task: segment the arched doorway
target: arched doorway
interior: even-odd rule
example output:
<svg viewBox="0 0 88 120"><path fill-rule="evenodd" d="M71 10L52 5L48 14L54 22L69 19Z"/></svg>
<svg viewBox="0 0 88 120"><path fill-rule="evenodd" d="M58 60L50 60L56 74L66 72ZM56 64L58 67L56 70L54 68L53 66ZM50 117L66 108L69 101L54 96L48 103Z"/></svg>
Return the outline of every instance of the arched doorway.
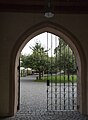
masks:
<svg viewBox="0 0 88 120"><path fill-rule="evenodd" d="M26 92L24 95L20 94L23 96L27 95L26 96L27 99L29 99L29 102L26 101L25 103L30 107L32 103L31 98L31 93L33 97L34 96L36 92L36 96L42 96L41 99L40 98L37 102L35 101L34 103L42 106L41 110L42 109L45 111L69 111L76 111L77 109L77 82L78 84L77 75L77 69L75 57L73 52L69 45L62 39L60 37L48 32L46 32L34 37L34 38L30 40L22 51L21 56L21 68L23 68L21 71L21 80L20 80L22 85L20 86L26 90L26 87L25 88L22 86L25 86L27 80L27 86L29 82L29 87L27 90L28 90L30 95L25 94L28 93L27 91ZM30 89L30 91L29 90L36 82L38 85L37 89L33 94L33 90ZM41 90L37 93L38 88L40 88L40 89ZM26 99L25 99L21 97L22 102L23 100L24 99L25 102ZM34 74L31 73L32 69L34 72ZM38 104L38 102L42 101L41 104ZM36 107L34 108L36 108L40 110L40 108ZM44 98L42 95L46 95L45 96ZM21 90L21 93L24 93L24 91L22 92ZM31 69L31 71L29 70L27 69ZM34 100L33 101L36 99L34 97ZM43 87L40 86L44 85L43 86ZM43 89L41 89L41 88L45 88ZM28 96L29 96L29 98L27 98ZM25 104L24 108L26 106ZM37 75L37 80L36 78ZM31 83L30 81L31 79ZM31 100L31 104L30 102ZM44 104L45 102L45 106Z"/></svg>
<svg viewBox="0 0 88 120"><path fill-rule="evenodd" d="M86 87L85 75L87 73L83 71L87 71L85 69L86 62L85 60L85 56L84 54L81 46L78 40L67 30L61 26L58 25L50 22L46 22L41 24L35 26L34 28L34 26L25 32L19 39L13 49L13 52L11 58L11 65L10 70L12 74L11 73L10 88L10 107L9 105L10 113L12 114L16 113L17 109L19 96L18 95L19 92L18 85L19 87L18 78L19 75L17 71L18 71L17 69L19 65L19 59L18 61L20 54L20 53L22 49L29 40L35 36L46 31L49 32L50 32L58 36L59 36L65 40L71 47L75 54L77 62L78 70L78 79L79 77L78 91L80 91L78 97L78 106L79 110L82 114L86 114L86 104L84 106L84 103L86 103L86 98L86 94L83 93L86 93L86 89L82 89Z"/></svg>

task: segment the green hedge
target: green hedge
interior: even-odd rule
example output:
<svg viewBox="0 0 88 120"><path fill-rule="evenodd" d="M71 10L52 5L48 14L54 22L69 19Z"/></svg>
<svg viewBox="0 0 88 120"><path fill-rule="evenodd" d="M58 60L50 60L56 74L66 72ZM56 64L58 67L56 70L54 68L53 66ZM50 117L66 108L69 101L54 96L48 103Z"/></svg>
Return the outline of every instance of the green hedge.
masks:
<svg viewBox="0 0 88 120"><path fill-rule="evenodd" d="M69 75L69 78L68 75L56 75L58 76L54 75L52 76L47 76L43 77L40 81L39 79L34 81L39 82L47 82L47 78L50 82L51 80L53 83L57 82L58 83L62 83L66 82L64 83L73 82L77 82L77 75Z"/></svg>

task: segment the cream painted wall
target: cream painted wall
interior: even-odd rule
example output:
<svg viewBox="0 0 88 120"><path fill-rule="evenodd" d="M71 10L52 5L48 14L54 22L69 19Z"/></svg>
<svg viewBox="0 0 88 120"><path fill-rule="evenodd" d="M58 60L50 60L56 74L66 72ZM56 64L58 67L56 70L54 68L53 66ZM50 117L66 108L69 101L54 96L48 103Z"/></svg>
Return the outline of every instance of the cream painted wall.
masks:
<svg viewBox="0 0 88 120"><path fill-rule="evenodd" d="M9 85L10 73L9 68L10 70L10 64L11 54L14 46L19 38L26 30L35 25L36 25L41 22L47 21L51 21L58 24L63 26L75 36L80 42L82 46L86 56L86 59L88 59L88 24L88 15L80 15L82 14L76 15L78 14L74 15L68 14L69 15L63 14L59 14L61 15L56 14L53 18L49 19L45 18L43 14L38 14L20 13L0 13L0 116L10 115L9 114ZM88 86L88 84L86 85ZM86 88L88 89L88 87ZM88 74L88 71L87 72Z"/></svg>

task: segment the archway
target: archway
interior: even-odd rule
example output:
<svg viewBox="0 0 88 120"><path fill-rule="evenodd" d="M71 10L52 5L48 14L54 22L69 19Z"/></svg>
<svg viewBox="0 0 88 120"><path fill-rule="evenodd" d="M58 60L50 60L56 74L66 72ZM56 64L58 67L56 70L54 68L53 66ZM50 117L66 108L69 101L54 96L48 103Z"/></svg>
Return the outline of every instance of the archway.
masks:
<svg viewBox="0 0 88 120"><path fill-rule="evenodd" d="M83 114L86 114L87 110L87 105L83 103L86 103L86 89L82 89L85 88L86 88L86 74L85 76L86 72L85 65L86 65L85 56L79 41L77 40L75 36L74 36L67 30L61 26L51 22L46 22L44 23L39 24L35 26L34 26L26 31L19 39L15 45L12 52L11 60L10 73L11 73L10 78L11 76L10 83L10 103L9 108L11 115L12 115L17 112L18 100L19 96L18 95L19 90L18 89L18 74L17 69L19 65L18 58L19 60L20 53L22 49L29 40L35 36L39 34L48 31L46 32L50 32L56 35L61 37L62 38L70 45L74 52L76 57L78 69L79 84L78 88L79 88L80 93L78 97L78 98L80 102L78 102L79 111Z"/></svg>

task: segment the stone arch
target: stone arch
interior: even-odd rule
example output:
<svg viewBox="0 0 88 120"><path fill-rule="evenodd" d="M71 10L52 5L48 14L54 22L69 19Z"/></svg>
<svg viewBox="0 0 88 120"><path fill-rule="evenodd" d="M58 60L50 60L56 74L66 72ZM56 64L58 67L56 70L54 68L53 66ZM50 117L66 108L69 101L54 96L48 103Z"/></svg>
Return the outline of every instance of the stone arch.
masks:
<svg viewBox="0 0 88 120"><path fill-rule="evenodd" d="M10 86L9 93L9 112L12 116L13 115L16 113L17 109L18 100L17 102L19 96L18 95L17 85L18 86L17 78L18 80L17 75L17 68L19 63L18 62L18 58L19 60L20 53L22 49L26 44L27 42L37 35L42 33L45 32L50 32L54 34L63 38L70 46L73 50L75 54L77 62L78 68L79 85L79 89L80 93L79 97L80 101L78 104L79 106L79 111L83 114L87 114L87 95L84 93L86 93L86 70L87 72L86 67L86 60L85 55L83 51L82 47L78 39L69 31L62 26L52 22L44 22L39 24L38 24L34 26L33 26L24 32L19 39L18 39L13 48L11 56L10 73L9 88ZM84 87L85 89L83 89Z"/></svg>

